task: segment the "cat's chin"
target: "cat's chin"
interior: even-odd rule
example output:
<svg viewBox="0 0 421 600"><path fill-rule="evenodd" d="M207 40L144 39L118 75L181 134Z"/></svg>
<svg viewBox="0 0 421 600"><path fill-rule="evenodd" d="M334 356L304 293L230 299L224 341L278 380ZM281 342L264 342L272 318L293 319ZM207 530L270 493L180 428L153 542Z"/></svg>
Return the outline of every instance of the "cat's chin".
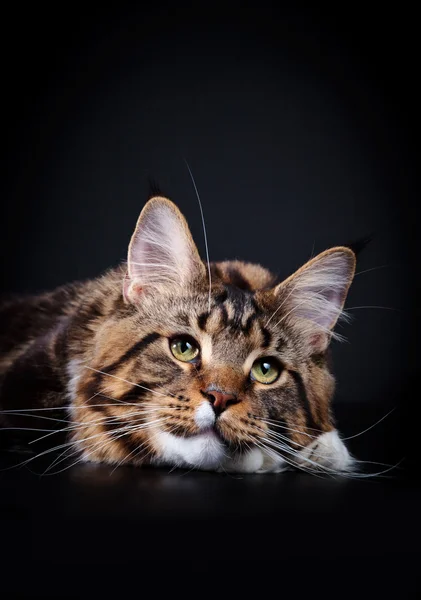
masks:
<svg viewBox="0 0 421 600"><path fill-rule="evenodd" d="M178 436L168 432L159 432L156 436L156 442L159 447L159 462L174 465L180 467L192 467L205 470L217 470L219 466L223 461L226 456L226 448L222 440L215 430L209 428L203 431L198 434L187 437Z"/></svg>

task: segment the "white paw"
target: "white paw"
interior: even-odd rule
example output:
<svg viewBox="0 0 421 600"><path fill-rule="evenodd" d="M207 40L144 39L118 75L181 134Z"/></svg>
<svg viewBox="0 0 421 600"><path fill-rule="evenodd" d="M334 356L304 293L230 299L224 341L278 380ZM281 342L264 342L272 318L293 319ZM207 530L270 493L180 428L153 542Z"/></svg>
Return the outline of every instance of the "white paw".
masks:
<svg viewBox="0 0 421 600"><path fill-rule="evenodd" d="M319 470L327 473L349 471L353 465L353 460L346 447L340 438L337 431L334 430L321 435L298 454L298 463L309 470Z"/></svg>
<svg viewBox="0 0 421 600"><path fill-rule="evenodd" d="M262 466L255 472L260 473L278 473L283 472L289 469L289 466L282 457L274 454L263 453L263 461Z"/></svg>
<svg viewBox="0 0 421 600"><path fill-rule="evenodd" d="M273 457L258 448L253 448L252 450L246 453L226 459L221 466L219 470L220 472L243 473L276 473L285 470L286 462L280 457Z"/></svg>

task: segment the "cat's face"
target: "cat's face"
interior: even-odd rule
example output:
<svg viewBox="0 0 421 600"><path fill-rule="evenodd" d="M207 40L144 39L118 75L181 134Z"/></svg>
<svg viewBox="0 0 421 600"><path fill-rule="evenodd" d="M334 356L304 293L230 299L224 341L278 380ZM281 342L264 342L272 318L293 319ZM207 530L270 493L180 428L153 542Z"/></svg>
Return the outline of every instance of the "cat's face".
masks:
<svg viewBox="0 0 421 600"><path fill-rule="evenodd" d="M276 285L271 274L259 266L235 262L213 264L210 273L200 259L183 217L171 202L156 197L147 204L140 218L129 249L128 271L122 287L125 307L97 333L95 351L86 370L77 382L75 418L91 425L75 435L88 459L139 463L148 462L218 470L249 471L279 470L286 466L299 466L313 470L322 465L329 470L348 468L350 458L334 429L329 409L335 383L326 363L326 354L334 325L340 313L354 272L355 258L348 248L335 248L318 256L285 281Z"/></svg>

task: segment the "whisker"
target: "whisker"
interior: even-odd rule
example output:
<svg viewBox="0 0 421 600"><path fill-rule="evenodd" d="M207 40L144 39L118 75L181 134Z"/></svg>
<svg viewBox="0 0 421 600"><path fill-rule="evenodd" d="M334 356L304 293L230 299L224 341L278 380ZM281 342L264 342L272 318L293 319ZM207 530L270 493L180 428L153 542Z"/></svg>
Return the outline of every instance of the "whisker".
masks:
<svg viewBox="0 0 421 600"><path fill-rule="evenodd" d="M0 414L6 415L10 414L14 415L28 418L29 417L46 420L67 423L71 422L70 420L66 419L58 419L53 417L49 417L41 415L33 414L34 413L27 414L23 409L22 411L18 410L8 411L10 410L3 410L5 411L0 411ZM0 428L0 432L3 429L5 428Z"/></svg>
<svg viewBox="0 0 421 600"><path fill-rule="evenodd" d="M184 159L186 165L188 169L192 183L194 187L200 209L202 222L204 237L206 253L209 283L209 304L208 308L209 314L211 311L211 272L209 256L206 230L204 216L203 212L202 205L197 187L190 167L186 159Z"/></svg>
<svg viewBox="0 0 421 600"><path fill-rule="evenodd" d="M389 466L385 470L374 473L359 473L342 470L337 470L323 464L317 463L307 457L292 451L289 453L283 445L279 445L269 440L266 440L272 445L283 451L293 455L300 459L305 461L314 467L315 469L306 465L298 464L294 465L299 469L306 470L312 474L321 473L332 476L339 476L354 479L372 478L382 476L386 473L398 467L401 463L403 459L395 465ZM357 462L360 464L383 464L367 461L358 461L353 458L353 463ZM283 455L282 458L286 459ZM290 447L289 450L293 450Z"/></svg>
<svg viewBox="0 0 421 600"><path fill-rule="evenodd" d="M128 459L128 457L133 454L136 450L140 451L143 446L148 442L146 440L140 444L139 447L124 457L117 465L118 466ZM159 419L153 422L149 422L150 425L155 425L158 423L167 422L171 419L167 418L163 418L165 419ZM131 432L132 431L125 431L114 439L118 439ZM109 440L105 442L103 446L99 446L102 448L107 444L114 440ZM152 448L145 456L145 458L149 455L152 450ZM170 432L174 430L176 428L175 427L170 430ZM91 454L93 452L91 452L87 454ZM114 472L115 468L114 470L111 472ZM98 445L97 443L96 446Z"/></svg>
<svg viewBox="0 0 421 600"><path fill-rule="evenodd" d="M317 435L313 435L309 434L302 430L298 430L288 427L280 422L275 420L258 417L259 420L264 423L290 431L294 432L299 433L308 437L315 439L319 436ZM316 431L319 435L324 432L320 429L308 427L306 425L306 429L309 430Z"/></svg>
<svg viewBox="0 0 421 600"><path fill-rule="evenodd" d="M59 454L47 468L43 471L42 476L46 475L54 466L63 456L63 455L67 453L71 448L66 448L63 452ZM72 454L69 455L64 457L64 460L69 459Z"/></svg>
<svg viewBox="0 0 421 600"><path fill-rule="evenodd" d="M60 410L66 410L70 407L67 405L68 406L58 407L49 407L35 408L17 409L13 409L1 410L0 413L1 414L20 412L23 410L26 412L35 411L39 411Z"/></svg>
<svg viewBox="0 0 421 600"><path fill-rule="evenodd" d="M0 427L0 431L14 431L12 430L19 431L30 431L47 432L52 431L49 429L36 428L22 427L2 427L1 429Z"/></svg>
<svg viewBox="0 0 421 600"><path fill-rule="evenodd" d="M125 379L105 372L94 368L89 366L84 366L84 368L91 370L98 373L124 382L139 388L144 389L152 393L163 396L169 396L167 395L174 397L174 395L173 394L169 392L165 393L158 392L149 388L137 383L129 381Z"/></svg>
<svg viewBox="0 0 421 600"><path fill-rule="evenodd" d="M68 442L55 446L35 455L24 461L16 465L11 466L0 470L9 470L13 468L21 467L25 466L36 459L51 453L62 449L67 448L78 443L81 443L97 437L100 435L104 435L104 433L99 433L101 434L96 434L88 437L81 440L71 440Z"/></svg>
<svg viewBox="0 0 421 600"><path fill-rule="evenodd" d="M97 425L103 422L112 423L121 421L121 418L126 418L132 416L143 418L145 415L150 414L151 410L143 413L136 411L131 413L126 414L122 417L118 417L113 415L101 417L93 420L84 422L76 421L67 427L59 429L51 430L43 430L46 431L50 431L47 434L29 442L29 444L36 443L52 435L61 433L68 432Z"/></svg>
<svg viewBox="0 0 421 600"><path fill-rule="evenodd" d="M0 411L0 414L11 414L20 413L24 411L26 413L38 411L61 410L69 410L70 406L64 406L66 407L42 408L10 409ZM140 406L139 403L131 403L119 400L119 399L104 395L99 391L96 396L100 395L100 396L111 399L115 403L109 403L95 404L96 407L113 407L118 406L118 403L116 406L115 402L120 402L120 405L129 406ZM78 407L84 408L89 406L89 404L82 404ZM36 417L41 418L41 416L33 415ZM155 406L160 406L159 404Z"/></svg>
<svg viewBox="0 0 421 600"><path fill-rule="evenodd" d="M139 447L131 452L120 461L111 472L110 475L111 476L117 468L127 460L129 456L136 452L136 455L139 454L144 447L146 443L146 441L139 445ZM152 445L150 449L143 458L144 461L151 453L152 453L153 449ZM176 429L176 425L167 432L170 433Z"/></svg>
<svg viewBox="0 0 421 600"><path fill-rule="evenodd" d="M316 463L307 457L301 455L290 446L282 442L280 443L262 436L259 436L259 443L263 444L265 452L274 452L275 456L284 460L291 466L300 470L303 470L314 475L318 473L325 473L329 475L343 475L345 471L337 471L319 463ZM313 465L315 468L295 462L291 458L289 459L283 454L279 454L273 451L273 448L277 448L282 451L282 452L305 461L311 465ZM254 438L252 442L258 445L257 441ZM265 442L269 443L270 447L267 446Z"/></svg>
<svg viewBox="0 0 421 600"><path fill-rule="evenodd" d="M120 433L120 435L111 437L105 440L100 440L95 444L91 445L90 450L85 449L83 454L72 466L86 459L86 455L87 457L97 450L104 447L119 439L125 435L134 431L140 431L159 422L164 422L168 420L164 418L138 426L125 426L114 430L114 433ZM104 435L104 431L81 440L74 440L70 442L77 446L81 443ZM79 453L81 449L76 448L72 453L58 461L59 462L54 461L56 466L62 462ZM62 471L59 471L54 473L57 474Z"/></svg>
<svg viewBox="0 0 421 600"><path fill-rule="evenodd" d="M391 266L390 264L387 264L375 267L374 267L358 272L355 273L354 276L355 277L359 275L367 273L373 271L389 267Z"/></svg>
<svg viewBox="0 0 421 600"><path fill-rule="evenodd" d="M278 433L271 431L266 431L262 429L260 430L265 433L271 438L278 441L285 442L289 448L294 449L289 444L300 447L300 448L304 449L308 448L308 445L301 444L297 442L291 441L286 437ZM325 454L313 450L310 456L317 456L315 457L325 458ZM360 463L367 463L371 461L357 461ZM357 459L353 459L354 461ZM388 466L390 465L385 465Z"/></svg>
<svg viewBox="0 0 421 600"><path fill-rule="evenodd" d="M385 419L393 412L397 409L394 406L387 414L382 417L372 425L359 433L354 435L343 438L340 439L344 440L347 440L355 438L365 433L373 428Z"/></svg>
<svg viewBox="0 0 421 600"><path fill-rule="evenodd" d="M361 309L377 309L388 310L396 312L402 312L402 310L397 308L380 306L360 306L356 307L349 307L346 309L347 311Z"/></svg>
<svg viewBox="0 0 421 600"><path fill-rule="evenodd" d="M267 446L261 436L258 441L250 436L249 436L253 444L257 445L261 449L267 454L273 458L277 459L281 458L284 461L290 466L295 468L299 468L299 465L295 463L281 454L277 452L271 447ZM286 448L282 448L282 450L286 450Z"/></svg>
<svg viewBox="0 0 421 600"><path fill-rule="evenodd" d="M120 461L119 461L110 473L109 476L111 476L119 466L125 462L131 456L135 453L137 455L147 442L146 439L144 442L140 443L138 447L133 450L126 456Z"/></svg>
<svg viewBox="0 0 421 600"><path fill-rule="evenodd" d="M279 449L288 454L301 459L305 461L311 465L315 468L295 462L291 459L288 460L283 454L280 455L282 459L286 460L290 464L299 470L303 470L312 473L314 476L315 474L327 471L328 476L332 474L338 475L338 472L318 463L313 461L307 457L303 456L298 456L298 452L294 452L291 447L287 447L283 444L279 444L271 440L266 440L271 446Z"/></svg>

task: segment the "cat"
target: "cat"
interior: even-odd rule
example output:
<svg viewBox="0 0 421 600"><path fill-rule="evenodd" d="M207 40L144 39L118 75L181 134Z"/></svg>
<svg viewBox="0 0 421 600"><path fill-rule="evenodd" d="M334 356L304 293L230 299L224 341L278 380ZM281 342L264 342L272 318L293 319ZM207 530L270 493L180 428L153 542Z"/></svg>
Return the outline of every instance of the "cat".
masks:
<svg viewBox="0 0 421 600"><path fill-rule="evenodd" d="M41 455L54 449L60 452L57 464L64 459L99 463L166 466L234 473L275 473L293 468L315 473L343 474L353 472L356 463L336 430L331 408L335 384L330 365L330 341L338 335L332 330L340 316L355 272L356 254L349 246L332 247L313 258L282 282L262 266L237 260L211 263L201 260L184 216L173 202L160 194L149 198L141 212L129 244L127 262L90 281L72 283L40 295L8 299L0 307L0 436L19 432L26 447L47 444ZM57 444L58 434L65 435L64 443Z"/></svg>

